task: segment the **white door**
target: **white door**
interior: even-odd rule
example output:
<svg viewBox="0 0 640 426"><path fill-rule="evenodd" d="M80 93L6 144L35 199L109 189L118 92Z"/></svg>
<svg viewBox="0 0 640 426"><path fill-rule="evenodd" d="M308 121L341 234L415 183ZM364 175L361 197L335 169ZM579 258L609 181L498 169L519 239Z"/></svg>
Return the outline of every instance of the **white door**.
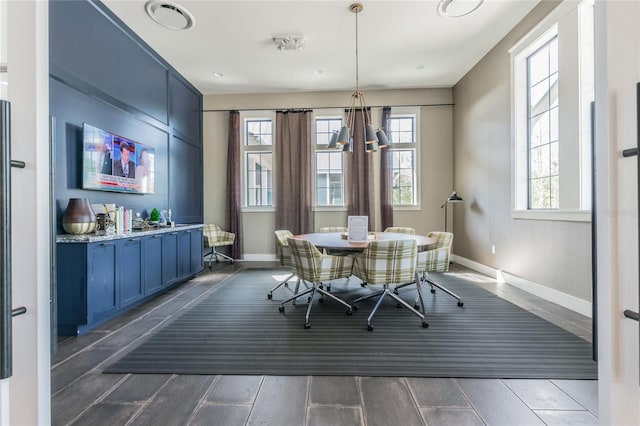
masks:
<svg viewBox="0 0 640 426"><path fill-rule="evenodd" d="M50 281L49 240L49 186L48 9L48 2L39 0L13 1L0 0L0 63L1 69L0 96L11 103L11 159L24 162L25 168L11 168L11 239L12 307L26 307L26 314L12 318L12 375L0 381L0 425L50 425L50 392L49 285ZM1 262L9 262L4 257Z"/></svg>
<svg viewBox="0 0 640 426"><path fill-rule="evenodd" d="M638 177L637 157L624 158L621 151L638 146L638 125L636 85L640 80L640 1L605 1L597 0L595 7L596 68L595 72L596 88L596 189L598 296L599 412L600 423L604 425L640 425L640 392L639 323L622 315L625 310L638 312L639 304Z"/></svg>

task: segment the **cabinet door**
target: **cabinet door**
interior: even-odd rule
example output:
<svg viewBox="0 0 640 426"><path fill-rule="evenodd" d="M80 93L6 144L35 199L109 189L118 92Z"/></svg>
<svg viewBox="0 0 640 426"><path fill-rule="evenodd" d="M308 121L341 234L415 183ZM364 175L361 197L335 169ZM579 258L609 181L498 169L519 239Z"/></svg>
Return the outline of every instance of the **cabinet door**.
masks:
<svg viewBox="0 0 640 426"><path fill-rule="evenodd" d="M162 240L160 235L152 235L144 239L143 248L143 268L145 295L146 296L150 295L160 290L162 287L163 282L162 277L162 264L161 260L162 252Z"/></svg>
<svg viewBox="0 0 640 426"><path fill-rule="evenodd" d="M118 242L119 254L119 261L118 266L121 309L138 300L142 299L144 295L141 261L142 238L129 238L131 239L122 240Z"/></svg>
<svg viewBox="0 0 640 426"><path fill-rule="evenodd" d="M178 244L178 232L171 232L162 235L162 279L163 285L168 285L177 281L178 277L177 252Z"/></svg>
<svg viewBox="0 0 640 426"><path fill-rule="evenodd" d="M191 265L190 272L193 274L201 272L203 269L203 233L202 229L194 229L191 233Z"/></svg>
<svg viewBox="0 0 640 426"><path fill-rule="evenodd" d="M95 243L89 244L88 251L88 271L89 275L87 285L87 289L88 323L91 323L116 312L119 308L119 295L116 272L117 268L116 245L114 242L105 242L103 243Z"/></svg>
<svg viewBox="0 0 640 426"><path fill-rule="evenodd" d="M179 233L178 236L178 274L181 279L189 275L191 270L191 230L187 230Z"/></svg>

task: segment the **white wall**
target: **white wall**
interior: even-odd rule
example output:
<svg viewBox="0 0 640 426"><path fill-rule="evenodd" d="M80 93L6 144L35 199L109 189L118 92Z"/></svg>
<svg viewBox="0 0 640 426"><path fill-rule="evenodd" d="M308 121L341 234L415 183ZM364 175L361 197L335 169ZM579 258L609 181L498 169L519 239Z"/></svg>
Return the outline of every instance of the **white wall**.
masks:
<svg viewBox="0 0 640 426"><path fill-rule="evenodd" d="M512 215L513 203L511 187L512 154L511 119L511 68L509 50L556 6L558 2L541 2L454 87L454 186L465 201L455 207L454 223L455 229L454 252L461 257L509 274L530 290L545 287L550 290L540 295L584 314L590 314L590 302L592 298L591 273L591 235L589 222L578 222L516 219ZM577 143L577 106L564 103L561 108L564 143ZM570 29L575 27L577 20L570 16L563 25ZM575 94L576 87L565 84L562 94ZM577 173L577 162L560 165ZM577 55L569 54L571 61L575 62ZM566 304L567 299L578 303Z"/></svg>
<svg viewBox="0 0 640 426"><path fill-rule="evenodd" d="M453 189L452 140L453 125L452 120L451 89L421 89L412 90L365 91L368 105L373 106L371 115L375 126L381 120L381 106L420 106L420 129L421 145L420 150L421 208L409 210L395 210L394 215L394 225L414 227L421 234L444 228L444 216L440 206ZM307 92L303 93L239 95L209 95L204 97L204 162L205 166L204 201L204 222L225 224L225 200L228 122L228 109L247 110L301 108L344 108L349 100L351 92ZM260 259L271 258L275 253L275 212L243 212L245 259ZM316 211L315 216L315 226L346 226L346 208L338 211ZM377 174L374 181L379 182Z"/></svg>

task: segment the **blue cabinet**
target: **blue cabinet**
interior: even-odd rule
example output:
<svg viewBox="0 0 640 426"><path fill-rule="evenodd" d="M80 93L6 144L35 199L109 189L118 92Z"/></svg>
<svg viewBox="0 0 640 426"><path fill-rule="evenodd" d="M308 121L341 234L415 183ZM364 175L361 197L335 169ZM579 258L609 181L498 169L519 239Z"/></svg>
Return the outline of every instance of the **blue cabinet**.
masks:
<svg viewBox="0 0 640 426"><path fill-rule="evenodd" d="M178 249L178 232L172 232L162 235L162 285L170 285L177 281L178 277L177 251Z"/></svg>
<svg viewBox="0 0 640 426"><path fill-rule="evenodd" d="M142 253L142 238L138 237L119 241L119 261L117 265L117 270L119 278L120 306L123 308L137 301L141 300L144 296L143 278L142 273L143 267L141 259Z"/></svg>
<svg viewBox="0 0 640 426"><path fill-rule="evenodd" d="M118 236L106 241L70 242L59 241L57 245L57 295L58 335L76 335L87 331L166 289L189 279L202 270L202 228L187 229L146 234L139 236Z"/></svg>
<svg viewBox="0 0 640 426"><path fill-rule="evenodd" d="M163 286L162 271L162 263L160 260L162 257L162 239L160 235L152 235L144 239L143 257L144 281L144 293L146 297L161 290Z"/></svg>

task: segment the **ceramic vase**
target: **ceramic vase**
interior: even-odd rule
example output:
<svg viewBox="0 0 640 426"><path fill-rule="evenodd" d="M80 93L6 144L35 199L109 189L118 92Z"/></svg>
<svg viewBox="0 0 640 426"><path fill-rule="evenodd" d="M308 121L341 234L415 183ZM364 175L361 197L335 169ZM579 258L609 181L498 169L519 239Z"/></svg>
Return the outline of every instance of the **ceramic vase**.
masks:
<svg viewBox="0 0 640 426"><path fill-rule="evenodd" d="M63 228L67 233L74 234L85 234L93 232L96 226L96 216L91 207L90 201L86 198L70 198L67 208L62 218L62 224Z"/></svg>

